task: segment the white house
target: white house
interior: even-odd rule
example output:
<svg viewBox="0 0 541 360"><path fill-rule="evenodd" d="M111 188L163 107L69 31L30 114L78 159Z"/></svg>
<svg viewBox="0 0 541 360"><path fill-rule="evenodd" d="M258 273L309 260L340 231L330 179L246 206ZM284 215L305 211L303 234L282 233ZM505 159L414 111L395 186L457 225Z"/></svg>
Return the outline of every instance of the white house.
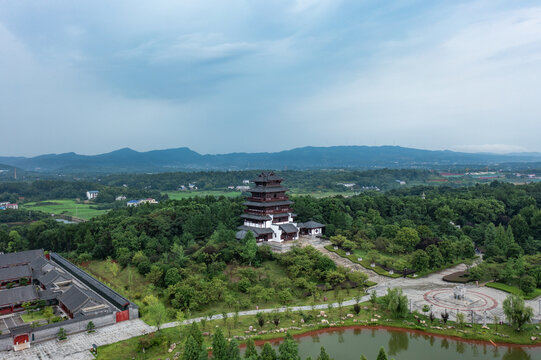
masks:
<svg viewBox="0 0 541 360"><path fill-rule="evenodd" d="M90 200L94 199L98 196L99 192L100 191L87 191L86 194L88 200Z"/></svg>

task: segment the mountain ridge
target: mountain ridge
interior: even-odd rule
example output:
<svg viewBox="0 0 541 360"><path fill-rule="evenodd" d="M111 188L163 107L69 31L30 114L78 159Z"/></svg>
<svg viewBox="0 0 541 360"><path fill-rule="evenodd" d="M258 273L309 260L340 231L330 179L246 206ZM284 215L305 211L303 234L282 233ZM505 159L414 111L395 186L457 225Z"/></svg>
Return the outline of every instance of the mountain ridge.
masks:
<svg viewBox="0 0 541 360"><path fill-rule="evenodd" d="M386 145L382 146L360 146L350 145L325 147L309 146L274 152L260 152L256 153L240 152L221 154L201 154L186 147L140 152L127 147L98 155L82 155L72 152L57 154L45 154L32 157L0 157L0 163L20 168L28 171L73 173L78 172L102 172L109 173L158 172L196 170L242 170L268 168L283 169L359 168L359 169L388 167L395 168L407 168L461 165L485 165L512 162L530 162L541 161L541 153L517 153L511 154L467 153L448 150L429 150Z"/></svg>

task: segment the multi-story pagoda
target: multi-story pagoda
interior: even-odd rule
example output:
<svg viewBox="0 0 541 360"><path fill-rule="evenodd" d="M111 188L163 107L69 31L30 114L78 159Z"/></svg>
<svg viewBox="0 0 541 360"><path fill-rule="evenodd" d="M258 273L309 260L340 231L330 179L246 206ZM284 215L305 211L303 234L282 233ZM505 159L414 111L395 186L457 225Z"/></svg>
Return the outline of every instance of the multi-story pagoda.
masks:
<svg viewBox="0 0 541 360"><path fill-rule="evenodd" d="M310 221L310 228L299 228L294 221L295 215L291 206L293 203L286 194L287 189L281 185L283 179L271 172L267 173L263 172L254 180L255 186L249 189L251 196L247 198L244 204L247 208L241 216L244 220L244 224L240 226L236 237L242 240L248 231L252 232L258 242L267 241L274 241L279 242L298 239L299 233L308 235L315 234L321 234L324 225Z"/></svg>

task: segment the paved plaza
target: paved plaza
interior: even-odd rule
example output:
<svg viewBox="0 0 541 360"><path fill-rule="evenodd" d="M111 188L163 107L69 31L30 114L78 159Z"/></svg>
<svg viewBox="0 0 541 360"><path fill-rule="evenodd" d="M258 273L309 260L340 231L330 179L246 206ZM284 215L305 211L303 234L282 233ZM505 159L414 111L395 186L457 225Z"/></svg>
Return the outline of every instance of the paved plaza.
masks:
<svg viewBox="0 0 541 360"><path fill-rule="evenodd" d="M30 349L17 352L10 351L0 353L0 359L14 359L27 360L40 359L38 360L53 359L87 360L94 359L89 350L94 343L99 346L113 343L154 331L154 328L146 324L140 319L136 319L97 329L96 332L89 334L85 332L68 336L67 340L61 342L54 340L37 343L32 344Z"/></svg>

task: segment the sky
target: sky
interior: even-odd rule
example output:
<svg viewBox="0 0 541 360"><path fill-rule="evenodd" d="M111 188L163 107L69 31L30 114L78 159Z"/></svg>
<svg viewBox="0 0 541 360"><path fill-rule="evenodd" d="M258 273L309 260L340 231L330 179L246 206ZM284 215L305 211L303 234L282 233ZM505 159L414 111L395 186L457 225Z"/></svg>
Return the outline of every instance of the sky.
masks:
<svg viewBox="0 0 541 360"><path fill-rule="evenodd" d="M278 151L305 146L362 145L396 145L428 149L447 149L470 152L508 152L541 151L541 3L537 1L440 1L246 0L60 1L0 0L0 156L21 156L69 152L96 154L127 147L140 151L184 147L203 153Z"/></svg>

